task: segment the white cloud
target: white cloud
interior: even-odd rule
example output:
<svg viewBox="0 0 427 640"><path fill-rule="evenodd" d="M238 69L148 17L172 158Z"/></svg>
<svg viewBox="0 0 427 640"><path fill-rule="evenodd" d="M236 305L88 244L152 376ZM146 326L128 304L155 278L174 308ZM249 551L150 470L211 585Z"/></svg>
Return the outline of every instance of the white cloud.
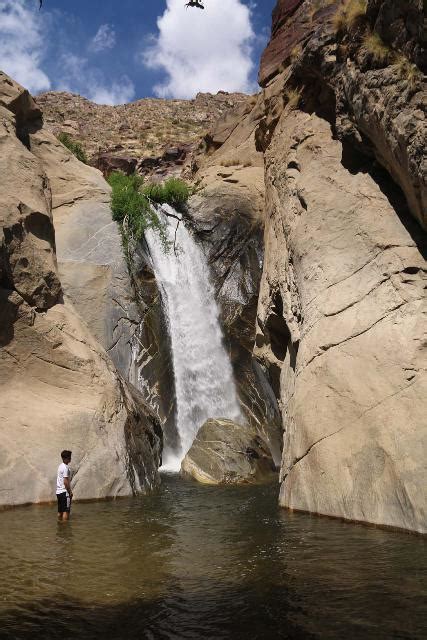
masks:
<svg viewBox="0 0 427 640"><path fill-rule="evenodd" d="M131 80L125 75L120 82L113 82L110 86L94 85L89 94L89 98L94 102L100 104L107 104L111 105L122 104L129 102L135 97L135 87Z"/></svg>
<svg viewBox="0 0 427 640"><path fill-rule="evenodd" d="M110 105L121 104L128 102L135 96L135 88L133 83L127 76L123 76L119 81L114 81L110 84L106 83L102 73L97 69L90 66L87 58L68 53L63 55L61 59L62 79L60 85L56 88L59 90L78 93L99 104L106 104Z"/></svg>
<svg viewBox="0 0 427 640"><path fill-rule="evenodd" d="M100 52L114 47L116 42L116 37L115 32L113 27L107 24L102 24L99 28L96 34L91 41L89 45L89 49L94 52Z"/></svg>
<svg viewBox="0 0 427 640"><path fill-rule="evenodd" d="M49 89L51 85L50 79L42 69L41 64L46 50L44 42L46 37L47 25L40 17L34 3L29 3L24 0L0 0L0 68L30 91L35 93L40 91Z"/></svg>
<svg viewBox="0 0 427 640"><path fill-rule="evenodd" d="M251 23L251 9L239 0L217 0L207 3L204 11L197 9L184 9L182 0L167 0L167 8L157 22L159 32L152 42L142 53L143 62L148 68L163 70L167 76L166 80L153 88L157 96L165 97L192 98L197 92L238 91L253 91L254 87L249 80L253 66L251 46L255 37Z"/></svg>

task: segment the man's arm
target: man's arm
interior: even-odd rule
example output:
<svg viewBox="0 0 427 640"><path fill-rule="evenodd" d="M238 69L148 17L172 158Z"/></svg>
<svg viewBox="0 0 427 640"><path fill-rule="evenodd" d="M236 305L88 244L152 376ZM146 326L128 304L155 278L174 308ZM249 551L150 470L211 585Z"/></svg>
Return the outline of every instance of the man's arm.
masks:
<svg viewBox="0 0 427 640"><path fill-rule="evenodd" d="M68 493L71 498L73 497L73 493L71 489L71 485L69 477L64 477L64 485Z"/></svg>

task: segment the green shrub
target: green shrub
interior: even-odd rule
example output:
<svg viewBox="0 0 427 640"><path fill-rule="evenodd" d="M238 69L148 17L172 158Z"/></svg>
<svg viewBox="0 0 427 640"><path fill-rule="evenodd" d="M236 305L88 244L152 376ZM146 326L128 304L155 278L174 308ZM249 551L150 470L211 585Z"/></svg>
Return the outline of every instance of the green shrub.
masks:
<svg viewBox="0 0 427 640"><path fill-rule="evenodd" d="M60 133L58 136L58 140L68 149L75 155L77 159L86 164L88 163L87 157L84 149L81 143L77 141L72 140L72 138L66 133Z"/></svg>
<svg viewBox="0 0 427 640"><path fill-rule="evenodd" d="M159 204L169 204L179 211L183 211L186 203L192 192L189 186L182 180L175 178L171 178L162 183L155 183L142 187L142 194L150 200Z"/></svg>
<svg viewBox="0 0 427 640"><path fill-rule="evenodd" d="M344 2L337 10L334 16L333 22L336 32L342 32L347 31L353 28L357 24L359 20L365 16L367 7L367 0L344 0Z"/></svg>
<svg viewBox="0 0 427 640"><path fill-rule="evenodd" d="M127 253L130 236L139 241L146 230L150 228L156 231L159 235L165 251L169 251L171 244L168 240L164 224L159 218L155 210L152 206L152 202L160 204L169 204L178 210L182 211L186 202L191 194L191 190L185 182L172 178L161 184L156 183L144 185L144 179L136 174L128 176L120 172L112 172L107 180L112 188L111 206L113 219L121 224L121 228L124 248Z"/></svg>
<svg viewBox="0 0 427 640"><path fill-rule="evenodd" d="M366 35L363 40L363 45L364 47L372 57L375 63L384 64L388 62L392 53L391 49L384 43L379 35L375 32Z"/></svg>

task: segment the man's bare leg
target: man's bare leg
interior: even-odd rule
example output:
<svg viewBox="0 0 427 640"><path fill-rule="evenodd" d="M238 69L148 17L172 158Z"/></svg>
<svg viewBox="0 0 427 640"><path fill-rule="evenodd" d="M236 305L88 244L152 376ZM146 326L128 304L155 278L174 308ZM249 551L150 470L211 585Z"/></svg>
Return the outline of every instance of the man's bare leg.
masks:
<svg viewBox="0 0 427 640"><path fill-rule="evenodd" d="M63 515L62 520L63 521L68 521L70 516L70 513L69 512L65 512L61 515Z"/></svg>
<svg viewBox="0 0 427 640"><path fill-rule="evenodd" d="M58 522L62 521L62 519L63 513L59 512L58 513Z"/></svg>

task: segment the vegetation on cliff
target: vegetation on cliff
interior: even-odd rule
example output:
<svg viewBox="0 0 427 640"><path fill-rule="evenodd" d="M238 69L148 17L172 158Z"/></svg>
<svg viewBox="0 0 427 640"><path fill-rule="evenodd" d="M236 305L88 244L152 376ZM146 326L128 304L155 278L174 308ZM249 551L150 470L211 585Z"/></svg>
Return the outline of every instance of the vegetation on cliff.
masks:
<svg viewBox="0 0 427 640"><path fill-rule="evenodd" d="M114 221L120 222L125 252L127 253L129 238L140 240L147 229L152 229L158 233L166 252L170 249L165 230L165 224L160 218L153 204L169 204L179 211L183 210L188 199L191 194L191 190L185 182L175 178L171 178L162 183L145 185L143 177L136 174L128 176L120 172L114 172L107 178L112 190L111 208Z"/></svg>
<svg viewBox="0 0 427 640"><path fill-rule="evenodd" d="M83 147L80 142L74 140L66 133L60 133L58 136L58 140L70 151L75 155L77 159L86 164L88 164L88 161L86 153Z"/></svg>

